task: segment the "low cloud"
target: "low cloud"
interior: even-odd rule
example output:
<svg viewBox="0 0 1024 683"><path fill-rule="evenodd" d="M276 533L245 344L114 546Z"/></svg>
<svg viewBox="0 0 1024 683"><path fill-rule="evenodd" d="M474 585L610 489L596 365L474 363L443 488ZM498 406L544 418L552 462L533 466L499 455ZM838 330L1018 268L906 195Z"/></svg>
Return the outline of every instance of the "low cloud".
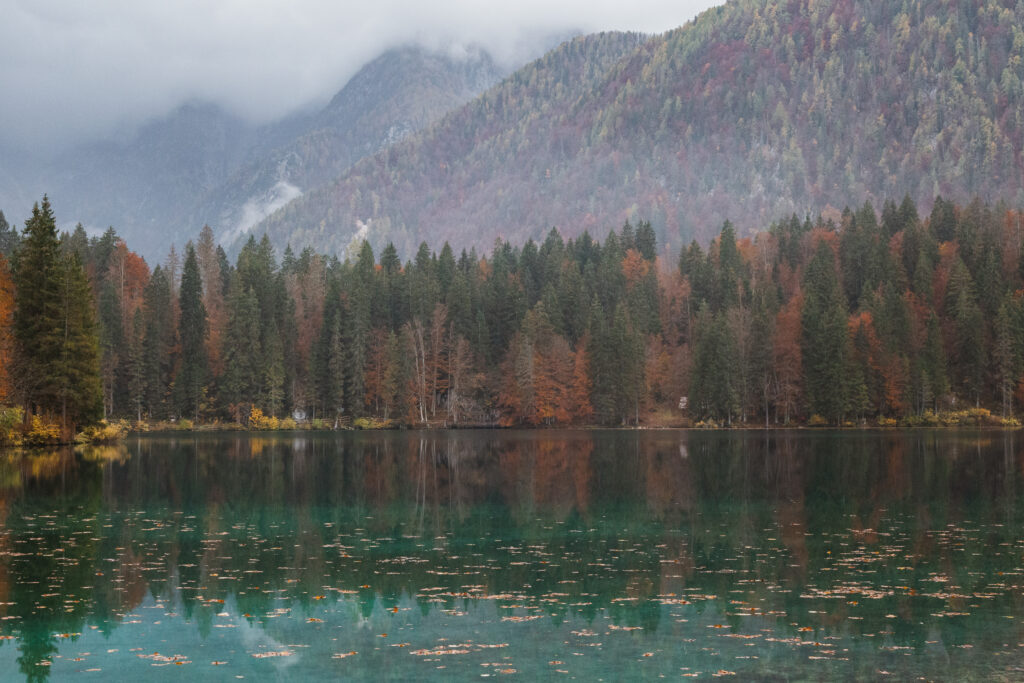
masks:
<svg viewBox="0 0 1024 683"><path fill-rule="evenodd" d="M253 226L294 199L302 195L301 188L282 180L262 196L250 198L242 207L240 216L233 226L222 233L219 241L222 245L230 246L237 242L250 231Z"/></svg>
<svg viewBox="0 0 1024 683"><path fill-rule="evenodd" d="M540 42L570 31L623 30L660 32L682 24L713 3L707 0L637 0L632 3L586 0L521 0L515 3L481 3L475 0L454 0L442 4L417 0L384 0L358 4L328 0L257 1L247 0L179 0L165 4L133 0L7 0L0 25L0 90L5 96L0 117L0 146L52 150L70 143L112 135L164 114L187 100L209 100L253 122L263 123L327 99L361 66L388 48L413 42L435 47L480 44L511 66L530 56Z"/></svg>

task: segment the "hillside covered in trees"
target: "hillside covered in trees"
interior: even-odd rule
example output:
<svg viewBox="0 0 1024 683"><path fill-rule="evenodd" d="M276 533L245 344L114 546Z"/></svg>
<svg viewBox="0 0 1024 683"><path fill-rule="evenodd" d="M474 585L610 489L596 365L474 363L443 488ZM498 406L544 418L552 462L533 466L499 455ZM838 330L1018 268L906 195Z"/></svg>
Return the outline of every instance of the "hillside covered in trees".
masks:
<svg viewBox="0 0 1024 683"><path fill-rule="evenodd" d="M705 244L726 218L747 230L791 213L816 215L828 209L907 194L927 212L937 194L964 204L975 196L1024 203L1024 6L1017 0L908 0L902 3L861 0L732 0L676 30L651 38L628 34L603 34L576 39L544 56L420 134L361 162L336 181L285 206L259 226L280 249L286 244L332 252L342 251L361 227L376 250L391 242L408 253L422 240L488 250L497 236L521 245L529 236L540 241L553 225L569 238L615 221L649 219L662 242L675 250L695 237Z"/></svg>
<svg viewBox="0 0 1024 683"><path fill-rule="evenodd" d="M37 351L30 339L51 340L68 327L95 331L104 415L153 420L182 419L272 425L298 411L328 427L367 417L395 425L468 425L658 424L706 421L717 424L938 423L942 415L979 407L1009 419L1024 399L1024 214L978 200L961 207L939 198L923 219L910 198L886 202L879 214L870 203L814 221L792 217L750 237L738 238L728 221L706 251L696 242L666 259L650 223L627 224L598 242L587 233L568 241L553 229L540 244L497 242L487 255L424 245L404 264L391 244L377 256L366 242L345 261L306 250L277 256L268 238L248 241L233 265L208 230L152 270L112 231L90 240L81 229L57 239L48 202L34 212L21 236L0 219L0 338L4 369L24 367ZM0 379L0 400L54 415L62 397L34 380L68 370L58 363L54 372L6 373ZM38 288L27 260L43 254L67 274L43 317L25 317ZM77 318L64 315L81 305L83 286L88 303ZM55 353L56 360L89 356L88 352ZM17 325L36 319L49 322L27 331ZM91 349L84 331L79 349Z"/></svg>

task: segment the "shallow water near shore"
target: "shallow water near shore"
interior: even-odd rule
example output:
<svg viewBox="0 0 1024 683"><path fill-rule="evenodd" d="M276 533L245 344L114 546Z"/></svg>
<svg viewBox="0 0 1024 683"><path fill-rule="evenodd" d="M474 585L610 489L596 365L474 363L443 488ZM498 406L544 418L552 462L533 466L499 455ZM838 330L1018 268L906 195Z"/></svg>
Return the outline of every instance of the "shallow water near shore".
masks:
<svg viewBox="0 0 1024 683"><path fill-rule="evenodd" d="M842 679L1019 680L1024 672L1024 440L1014 432L660 432L548 430L132 437L120 447L0 455L0 680L168 679L255 680L464 680L486 678L605 680L734 677L745 680L837 680Z"/></svg>

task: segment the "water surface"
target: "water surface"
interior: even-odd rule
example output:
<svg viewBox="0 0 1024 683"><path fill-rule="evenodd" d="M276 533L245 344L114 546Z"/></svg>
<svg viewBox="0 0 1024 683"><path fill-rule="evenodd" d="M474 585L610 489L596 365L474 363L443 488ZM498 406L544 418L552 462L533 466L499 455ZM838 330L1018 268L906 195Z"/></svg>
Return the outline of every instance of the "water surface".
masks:
<svg viewBox="0 0 1024 683"><path fill-rule="evenodd" d="M732 677L760 680L914 679L945 680L1018 680L1024 677L1024 442L1015 433L744 433L489 431L250 436L145 436L117 448L35 454L0 453L0 680L130 679L387 680L492 678L602 680Z"/></svg>

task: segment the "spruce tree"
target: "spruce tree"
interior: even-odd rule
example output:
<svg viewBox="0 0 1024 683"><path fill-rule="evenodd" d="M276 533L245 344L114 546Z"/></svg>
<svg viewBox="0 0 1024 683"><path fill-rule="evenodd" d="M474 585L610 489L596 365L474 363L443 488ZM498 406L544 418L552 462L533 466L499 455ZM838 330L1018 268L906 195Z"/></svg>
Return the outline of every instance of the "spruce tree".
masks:
<svg viewBox="0 0 1024 683"><path fill-rule="evenodd" d="M801 315L802 339L802 353L806 395L809 411L834 423L840 423L847 403L846 392L847 318L844 299L839 287L832 250L825 241L821 241L807 269L803 285L805 300Z"/></svg>
<svg viewBox="0 0 1024 683"><path fill-rule="evenodd" d="M37 411L53 411L57 401L57 365L60 356L63 279L60 264L61 256L55 220L48 198L44 196L41 204L34 205L31 216L26 223L21 247L13 264L12 274L16 295L13 319L13 333L17 351L14 369L15 384L27 408L26 414Z"/></svg>
<svg viewBox="0 0 1024 683"><path fill-rule="evenodd" d="M42 203L34 206L31 218L27 222L14 270L16 297L12 324L17 354L15 369L16 381L26 407L26 414L41 413L60 419L65 439L69 438L77 426L98 420L102 415L102 392L100 378L99 346L92 291L77 253L61 255L55 220L48 198L44 196Z"/></svg>
<svg viewBox="0 0 1024 683"><path fill-rule="evenodd" d="M63 296L61 357L58 371L61 420L66 438L70 437L78 425L94 423L103 418L103 397L100 373L100 356L98 331L94 313L94 297L85 271L76 253L63 258Z"/></svg>
<svg viewBox="0 0 1024 683"><path fill-rule="evenodd" d="M233 407L238 415L245 410L241 407L256 403L261 383L262 348L261 343L258 301L253 288L245 288L240 278L235 278L232 283L227 302L228 318L223 341L222 355L225 371L219 387L221 407L227 409Z"/></svg>
<svg viewBox="0 0 1024 683"><path fill-rule="evenodd" d="M142 308L137 308L133 314L127 361L128 365L126 372L128 379L128 398L136 416L136 421L141 421L143 408L146 395L144 349L145 322Z"/></svg>
<svg viewBox="0 0 1024 683"><path fill-rule="evenodd" d="M168 417L167 402L172 376L172 354L175 341L175 331L172 323L173 319L170 284L162 267L156 266L145 289L143 304L145 326L143 350L143 361L145 384L145 401L150 418L161 419Z"/></svg>
<svg viewBox="0 0 1024 683"><path fill-rule="evenodd" d="M20 241L18 231L9 224L2 211L0 211L0 254L9 260L12 256Z"/></svg>
<svg viewBox="0 0 1024 683"><path fill-rule="evenodd" d="M206 353L206 340L208 331L206 310L203 302L202 281L195 249L190 241L186 247L186 256L182 272L179 300L180 309L179 324L179 339L181 347L181 360L175 383L177 410L183 415L190 415L197 421L204 402L208 373L208 365Z"/></svg>

